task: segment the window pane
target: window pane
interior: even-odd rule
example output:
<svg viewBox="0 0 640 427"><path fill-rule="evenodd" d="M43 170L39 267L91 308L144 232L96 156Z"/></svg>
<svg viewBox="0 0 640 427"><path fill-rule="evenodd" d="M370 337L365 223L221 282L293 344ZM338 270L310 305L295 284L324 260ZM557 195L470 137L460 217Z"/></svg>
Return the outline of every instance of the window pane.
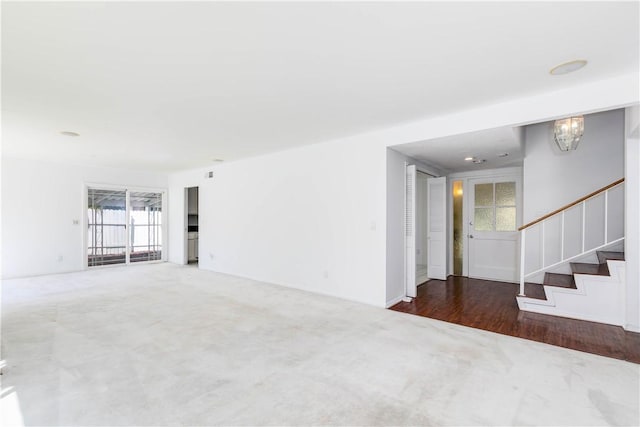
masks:
<svg viewBox="0 0 640 427"><path fill-rule="evenodd" d="M496 231L515 231L516 227L516 207L496 207Z"/></svg>
<svg viewBox="0 0 640 427"><path fill-rule="evenodd" d="M494 202L493 195L493 183L487 184L475 184L475 206L492 206Z"/></svg>
<svg viewBox="0 0 640 427"><path fill-rule="evenodd" d="M149 192L130 192L130 263L155 260L161 260L162 242L161 224L162 216L162 194Z"/></svg>
<svg viewBox="0 0 640 427"><path fill-rule="evenodd" d="M474 227L476 231L493 231L493 208L475 208Z"/></svg>
<svg viewBox="0 0 640 427"><path fill-rule="evenodd" d="M126 193L122 190L108 190L88 188L87 221L88 228L87 243L88 266L93 266L126 263L126 212L125 207Z"/></svg>
<svg viewBox="0 0 640 427"><path fill-rule="evenodd" d="M496 205L501 206L516 206L516 191L515 182L504 182L495 184L496 198Z"/></svg>

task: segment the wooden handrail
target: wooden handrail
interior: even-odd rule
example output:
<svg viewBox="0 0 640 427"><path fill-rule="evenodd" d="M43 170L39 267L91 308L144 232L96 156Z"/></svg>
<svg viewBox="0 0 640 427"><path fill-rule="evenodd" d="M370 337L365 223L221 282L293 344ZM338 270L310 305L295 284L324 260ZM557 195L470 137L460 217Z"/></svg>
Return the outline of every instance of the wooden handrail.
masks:
<svg viewBox="0 0 640 427"><path fill-rule="evenodd" d="M518 232L519 231L523 230L561 212L572 207L605 191L625 181L625 178L622 178L598 190L587 195L552 212L541 217L518 228Z"/></svg>

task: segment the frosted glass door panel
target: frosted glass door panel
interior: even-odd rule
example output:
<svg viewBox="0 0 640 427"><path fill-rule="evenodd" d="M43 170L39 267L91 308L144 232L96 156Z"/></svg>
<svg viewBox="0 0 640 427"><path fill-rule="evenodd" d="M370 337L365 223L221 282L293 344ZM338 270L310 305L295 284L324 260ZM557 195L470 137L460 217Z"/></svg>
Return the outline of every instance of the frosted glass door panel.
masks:
<svg viewBox="0 0 640 427"><path fill-rule="evenodd" d="M469 268L468 273L470 277L494 280L509 281L517 281L519 252L517 226L519 195L519 178L515 176L505 176L500 178L478 178L469 180L472 190L470 203L473 209L470 213L473 217L469 224L468 245Z"/></svg>

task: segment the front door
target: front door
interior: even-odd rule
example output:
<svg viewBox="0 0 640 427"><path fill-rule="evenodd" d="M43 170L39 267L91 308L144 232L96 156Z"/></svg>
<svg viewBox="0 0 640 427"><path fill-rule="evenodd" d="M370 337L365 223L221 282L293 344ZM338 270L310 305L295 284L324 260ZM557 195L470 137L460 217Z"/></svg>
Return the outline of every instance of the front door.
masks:
<svg viewBox="0 0 640 427"><path fill-rule="evenodd" d="M501 281L518 282L517 263L519 252L517 225L519 221L521 208L521 191L520 178L516 176L474 179L469 181L470 194L469 229L468 235L469 261L469 277Z"/></svg>

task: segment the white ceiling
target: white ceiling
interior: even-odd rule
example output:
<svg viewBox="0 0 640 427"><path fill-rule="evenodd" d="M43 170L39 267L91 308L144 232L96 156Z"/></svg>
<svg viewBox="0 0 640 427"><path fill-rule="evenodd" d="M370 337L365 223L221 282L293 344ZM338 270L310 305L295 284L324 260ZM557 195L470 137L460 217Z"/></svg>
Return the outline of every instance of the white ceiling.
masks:
<svg viewBox="0 0 640 427"><path fill-rule="evenodd" d="M462 172L511 166L521 166L524 154L523 143L523 128L504 127L481 131L410 143L392 147L397 151L421 161L427 165L434 166L445 173ZM479 164L463 160L467 157L472 157L477 159L486 160L486 162ZM505 157L499 157L499 154L509 154Z"/></svg>
<svg viewBox="0 0 640 427"><path fill-rule="evenodd" d="M449 3L336 3L155 2L117 3L73 2L2 3L2 110L3 154L7 155L166 171L209 165L215 157L230 160L379 129L411 121L638 71L638 2ZM566 76L552 77L547 72L556 64L578 58L590 60L587 68ZM81 137L63 137L59 131L77 131Z"/></svg>

